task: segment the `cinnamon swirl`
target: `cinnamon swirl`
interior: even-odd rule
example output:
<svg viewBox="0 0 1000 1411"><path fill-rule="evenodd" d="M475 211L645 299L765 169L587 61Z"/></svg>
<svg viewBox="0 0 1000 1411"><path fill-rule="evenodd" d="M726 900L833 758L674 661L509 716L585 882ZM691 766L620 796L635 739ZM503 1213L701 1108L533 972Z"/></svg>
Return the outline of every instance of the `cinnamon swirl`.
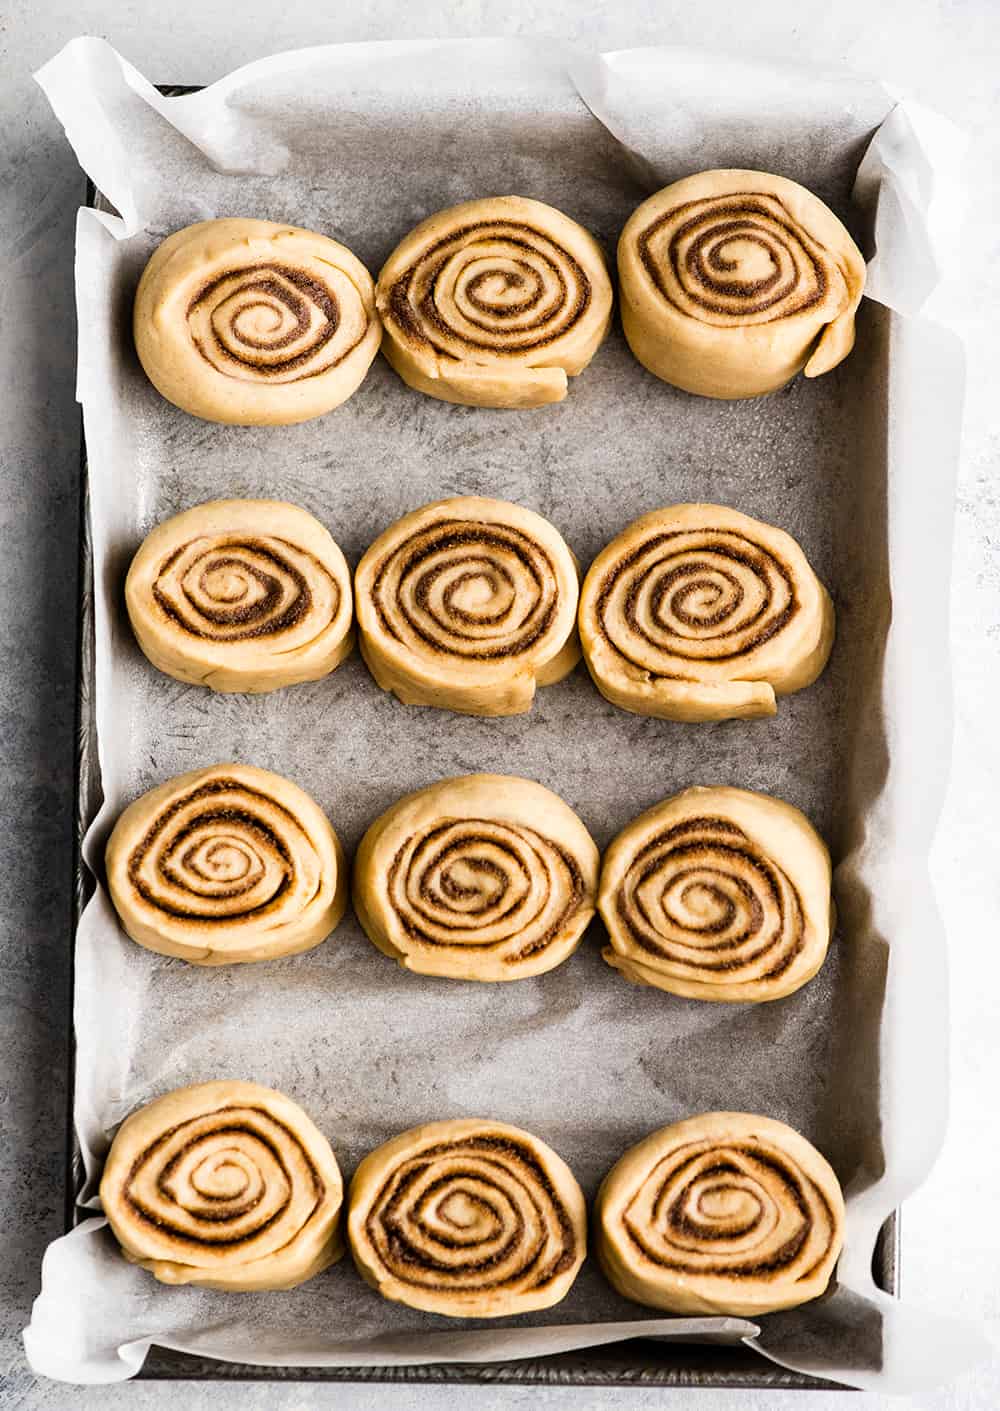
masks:
<svg viewBox="0 0 1000 1411"><path fill-rule="evenodd" d="M467 202L439 212L420 223L396 248L379 275L376 298L385 329L382 351L407 385L438 399L462 404L506 408L527 408L564 399L568 377L581 373L608 332L613 292L602 253L593 237L573 220L539 201L508 195Z"/></svg>
<svg viewBox="0 0 1000 1411"><path fill-rule="evenodd" d="M401 799L368 829L355 859L353 896L356 913L373 944L411 971L460 979L504 982L542 973L556 967L576 949L594 912L599 861L597 848L580 819L559 797L536 782L510 776L474 775L446 780Z"/></svg>
<svg viewBox="0 0 1000 1411"><path fill-rule="evenodd" d="M809 378L829 371L847 356L854 344L854 318L864 290L865 261L845 227L820 199L795 182L760 171L713 170L687 177L650 196L631 216L620 237L618 252L623 328L636 359L659 378L691 393L724 399L745 398L777 390L802 369Z"/></svg>
<svg viewBox="0 0 1000 1411"><path fill-rule="evenodd" d="M202 222L173 233L157 248L142 274L135 299L133 326L137 354L149 379L163 396L185 411L210 421L249 425L289 424L317 417L340 405L357 390L378 350L381 333L371 276L347 248L320 234L264 220L229 218Z"/></svg>
<svg viewBox="0 0 1000 1411"><path fill-rule="evenodd" d="M155 1100L126 1119L112 1142L100 1186L102 1207L126 1257L168 1285L191 1284L230 1291L288 1289L302 1283L333 1263L343 1252L337 1224L343 1195L340 1170L329 1144L301 1108L280 1093L252 1082L225 1080L186 1087Z"/></svg>
<svg viewBox="0 0 1000 1411"><path fill-rule="evenodd" d="M639 714L684 721L774 715L777 697L810 686L827 664L836 626L832 601L796 542L786 532L721 505L684 504L652 511L630 525L598 555L586 576L581 592L579 620L581 641L588 668L601 693L615 705Z"/></svg>
<svg viewBox="0 0 1000 1411"><path fill-rule="evenodd" d="M295 505L269 500L223 500L199 505L160 524L148 535L133 560L126 581L126 605L138 643L154 666L179 680L225 692L263 692L328 675L349 653L353 644L353 601L349 569L340 548L319 521Z"/></svg>
<svg viewBox="0 0 1000 1411"><path fill-rule="evenodd" d="M293 783L266 770L240 764L223 764L183 774L137 798L121 815L108 842L106 861L109 892L123 926L133 940L151 950L207 966L264 960L308 950L323 941L337 926L345 910L347 885L344 855L335 831L316 803Z"/></svg>
<svg viewBox="0 0 1000 1411"><path fill-rule="evenodd" d="M604 856L598 902L611 942L603 957L630 980L692 998L721 1001L769 1001L788 995L806 983L821 967L832 935L831 868L828 850L803 814L783 801L741 789L692 787L639 816L613 841Z"/></svg>
<svg viewBox="0 0 1000 1411"><path fill-rule="evenodd" d="M409 705L429 705L475 715L499 716L529 711L537 687L560 681L579 661L579 644L575 629L578 581L575 559L559 533L537 513L505 501L472 496L434 502L402 518L373 543L361 560L354 581L361 652L378 685Z"/></svg>
<svg viewBox="0 0 1000 1411"><path fill-rule="evenodd" d="M586 1254L586 1210L583 1195L569 1168L543 1141L518 1128L485 1119L436 1122L407 1131L372 1152L358 1167L349 1192L348 1237L358 1272L385 1298L445 1316L484 1318L507 1316L547 1308L561 1300L571 1287Z"/></svg>
<svg viewBox="0 0 1000 1411"><path fill-rule="evenodd" d="M747 1317L796 1306L820 1296L827 1288L843 1243L844 1203L837 1177L825 1159L806 1139L781 1122L749 1114L718 1112L700 1115L659 1130L628 1151L607 1174L596 1199L595 1221L599 1258L606 1275L620 1293L640 1303L681 1315L724 1314Z"/></svg>

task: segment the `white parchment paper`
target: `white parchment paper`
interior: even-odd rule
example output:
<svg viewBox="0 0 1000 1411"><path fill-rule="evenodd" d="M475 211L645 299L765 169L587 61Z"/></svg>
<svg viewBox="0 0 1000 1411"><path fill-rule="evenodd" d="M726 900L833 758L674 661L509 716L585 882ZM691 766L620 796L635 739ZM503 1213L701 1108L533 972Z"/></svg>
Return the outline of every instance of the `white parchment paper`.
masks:
<svg viewBox="0 0 1000 1411"><path fill-rule="evenodd" d="M80 211L77 241L80 377L91 477L96 639L95 702L103 800L85 849L96 876L112 821L131 797L184 769L236 757L288 774L319 800L349 847L397 795L449 774L485 769L528 774L560 792L603 845L633 816L686 784L722 782L769 790L803 807L832 844L842 925L822 973L794 997L764 1006L710 1006L624 985L600 960L598 925L575 957L547 977L495 987L406 975L368 944L351 917L318 951L270 964L207 972L143 951L123 936L100 886L82 919L76 951L77 1127L88 1175L81 1202L97 1211L96 1182L113 1128L134 1107L175 1086L230 1074L269 1083L299 1100L330 1138L348 1178L363 1153L403 1128L439 1117L485 1114L533 1129L568 1159L589 1197L618 1154L649 1130L696 1111L720 1107L762 1112L792 1122L830 1157L848 1193L848 1232L836 1289L816 1305L760 1321L660 1319L616 1296L591 1260L558 1308L495 1325L451 1324L384 1302L344 1263L292 1293L233 1295L161 1286L122 1259L99 1213L50 1247L26 1345L36 1370L71 1381L116 1381L135 1374L151 1344L270 1366L503 1361L641 1336L747 1342L783 1364L861 1385L901 1390L946 1378L981 1351L975 1331L881 1295L870 1278L873 1243L883 1219L921 1181L941 1142L947 1097L944 942L925 867L948 762L947 553L963 377L954 340L918 315L936 282L938 211L950 188L958 140L942 121L898 102L880 85L664 49L589 56L552 41L371 44L305 50L252 64L195 96L164 98L103 41L76 39L37 75L85 169L119 214ZM195 421L160 399L139 370L128 334L132 292L149 253L168 232L206 216L252 214L320 229L347 243L373 270L419 218L464 198L511 191L549 201L584 222L609 250L631 208L664 181L713 165L764 167L806 182L853 224L874 255L856 352L835 373L754 402L725 404L689 397L653 380L631 357L617 328L562 404L523 415L449 406L412 394L379 358L358 395L331 416L293 428L231 428ZM328 525L352 561L397 516L434 497L488 493L527 503L553 519L584 564L635 515L672 500L717 499L790 529L836 598L839 642L818 685L782 702L777 720L686 727L617 713L580 672L540 695L530 716L491 722L404 707L379 692L356 658L325 680L262 697L217 697L155 673L133 643L121 600L124 570L144 534L164 516L217 495L274 496L300 502Z"/></svg>

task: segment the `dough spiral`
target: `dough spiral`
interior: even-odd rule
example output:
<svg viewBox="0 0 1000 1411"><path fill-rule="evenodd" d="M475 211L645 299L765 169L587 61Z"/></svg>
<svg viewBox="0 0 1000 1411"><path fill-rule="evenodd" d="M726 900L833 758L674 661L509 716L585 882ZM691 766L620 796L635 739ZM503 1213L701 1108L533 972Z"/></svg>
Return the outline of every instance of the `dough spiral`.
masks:
<svg viewBox="0 0 1000 1411"><path fill-rule="evenodd" d="M543 1141L516 1127L481 1119L436 1122L407 1131L372 1152L358 1167L349 1192L348 1237L358 1272L385 1298L445 1316L486 1318L512 1315L550 1307L566 1295L586 1255L586 1210L582 1192L566 1164Z"/></svg>
<svg viewBox="0 0 1000 1411"><path fill-rule="evenodd" d="M742 789L692 787L636 818L613 842L604 856L598 902L611 942L603 957L628 979L687 997L723 1001L768 1001L791 994L809 980L822 965L832 935L831 868L828 850L803 814L785 802Z"/></svg>
<svg viewBox="0 0 1000 1411"><path fill-rule="evenodd" d="M99 1190L104 1211L126 1257L166 1284L192 1284L231 1291L291 1288L316 1275L343 1254L338 1224L343 1192L339 1168L329 1144L302 1109L284 1095L255 1083L227 1080L186 1087L155 1100L126 1119L112 1142Z"/></svg>
<svg viewBox="0 0 1000 1411"><path fill-rule="evenodd" d="M594 912L599 861L597 848L580 819L558 796L535 782L511 776L474 775L445 780L402 799L372 824L359 846L354 869L354 908L371 942L410 971L461 979L504 982L542 973L556 967L576 949Z"/></svg>
<svg viewBox="0 0 1000 1411"><path fill-rule="evenodd" d="M844 1203L837 1177L823 1156L803 1137L781 1122L747 1113L706 1113L659 1130L628 1151L604 1178L594 1207L599 1260L610 1281L623 1295L646 1305L680 1314L726 1314L749 1317L796 1306L820 1296L827 1287L843 1243Z"/></svg>
<svg viewBox="0 0 1000 1411"><path fill-rule="evenodd" d="M419 224L393 252L379 276L376 301L386 329L382 350L407 384L437 399L471 405L522 409L564 399L568 376L576 376L588 364L608 331L612 304L611 286L601 249L587 231L554 208L527 198L508 196L471 201L439 212Z"/></svg>
<svg viewBox="0 0 1000 1411"><path fill-rule="evenodd" d="M332 933L345 911L347 885L344 853L332 826L315 802L294 784L269 771L241 764L223 764L182 774L135 800L119 818L107 846L106 861L110 897L129 936L150 950L207 966L270 959L310 949Z"/></svg>
<svg viewBox="0 0 1000 1411"><path fill-rule="evenodd" d="M559 682L576 664L580 655L575 623L579 589L576 562L561 536L540 514L504 501L472 496L434 502L402 518L373 543L361 559L354 581L361 652L378 684L407 704L430 705L470 714L493 716L518 714L530 709L536 686Z"/></svg>
<svg viewBox="0 0 1000 1411"><path fill-rule="evenodd" d="M136 293L133 321L136 349L146 374L160 393L180 408L206 420L246 425L290 424L317 417L340 405L357 390L378 350L381 334L371 276L347 248L320 234L263 220L229 218L198 223L174 233L161 243L146 266Z"/></svg>
<svg viewBox="0 0 1000 1411"><path fill-rule="evenodd" d="M776 714L776 697L810 686L827 665L836 628L832 601L799 547L788 533L726 507L706 504L681 504L655 510L632 523L600 553L587 574L581 592L579 621L583 653L596 684L606 699L626 710L673 720L707 720Z"/></svg>
<svg viewBox="0 0 1000 1411"><path fill-rule="evenodd" d="M126 580L126 604L138 643L152 664L177 679L218 691L261 692L326 676L349 654L353 644L353 601L350 573L341 550L319 521L295 505L269 500L222 500L199 505L161 523L146 538L134 558Z"/></svg>
<svg viewBox="0 0 1000 1411"><path fill-rule="evenodd" d="M744 398L775 391L802 369L809 378L827 372L847 356L854 344L854 318L863 293L866 271L863 257L842 223L815 195L792 181L766 173L746 170L714 170L687 177L651 196L632 214L619 239L618 256L624 333L635 355L656 376L691 393L720 398Z"/></svg>

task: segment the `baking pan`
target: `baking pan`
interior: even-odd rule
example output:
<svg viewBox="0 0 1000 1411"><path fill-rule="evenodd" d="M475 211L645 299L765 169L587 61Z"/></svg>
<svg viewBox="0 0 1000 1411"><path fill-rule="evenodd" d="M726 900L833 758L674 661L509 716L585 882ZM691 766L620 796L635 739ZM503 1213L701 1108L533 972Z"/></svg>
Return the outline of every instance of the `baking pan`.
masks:
<svg viewBox="0 0 1000 1411"><path fill-rule="evenodd" d="M645 1339L613 1346L512 1363L432 1367L310 1368L265 1368L152 1349L140 1374L143 1378L217 1380L399 1381L534 1384L704 1386L795 1388L829 1387L835 1384L782 1369L753 1351L712 1345L676 1345ZM75 923L92 886L80 854L81 839L100 802L93 704L94 668L92 606L93 581L88 532L86 454L81 442L80 624L78 698L78 744L74 878ZM873 1270L877 1283L888 1292L898 1292L898 1214L885 1224L873 1257ZM67 1226L77 1221L76 1198L82 1186L82 1168L70 1121L67 1148ZM168 95L194 91L186 87L163 87L160 91ZM88 187L87 204L101 204L92 187Z"/></svg>

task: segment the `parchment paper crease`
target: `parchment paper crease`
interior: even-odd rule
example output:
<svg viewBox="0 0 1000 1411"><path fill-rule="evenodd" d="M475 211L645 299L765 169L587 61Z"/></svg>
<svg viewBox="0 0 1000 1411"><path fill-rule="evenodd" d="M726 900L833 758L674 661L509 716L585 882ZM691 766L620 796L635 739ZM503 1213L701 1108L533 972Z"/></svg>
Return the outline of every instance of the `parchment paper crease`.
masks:
<svg viewBox="0 0 1000 1411"><path fill-rule="evenodd" d="M878 1293L869 1270L879 1224L922 1179L941 1142L947 1093L944 940L925 868L948 759L947 552L963 375L954 341L916 315L937 281L936 217L959 143L948 127L869 81L800 73L667 48L588 56L553 41L372 44L307 50L254 63L193 97L164 98L102 40L76 39L37 75L85 169L119 214L80 211L77 241L79 383L89 455L95 568L96 714L104 802L85 849L96 875L112 819L139 791L194 765L239 757L292 776L324 805L348 846L399 793L451 773L497 768L541 779L577 808L602 846L641 809L690 782L723 782L770 790L804 807L834 847L842 928L820 977L788 1000L758 1007L701 1005L626 986L600 961L598 928L566 966L534 981L479 987L405 975L371 947L351 920L320 950L278 963L205 972L145 952L122 936L101 888L82 919L76 955L77 1121L91 1206L110 1133L131 1108L179 1084L230 1074L270 1083L300 1100L330 1138L347 1175L367 1149L420 1120L477 1113L522 1124L554 1144L591 1194L610 1163L645 1132L694 1111L724 1106L788 1119L830 1156L848 1192L848 1234L836 1291L818 1305L761 1321L657 1319L614 1295L591 1260L563 1305L500 1327L441 1323L378 1299L345 1262L293 1293L237 1296L162 1287L123 1261L99 1215L50 1247L26 1346L37 1371L72 1381L119 1381L138 1371L150 1343L259 1364L343 1365L513 1359L636 1336L744 1340L785 1364L858 1385L901 1390L944 1379L980 1352L976 1332ZM833 374L757 402L722 404L677 394L641 370L616 330L563 404L523 415L447 406L412 394L379 359L358 395L330 417L291 428L228 428L194 421L159 399L137 366L128 332L132 292L147 255L167 232L206 216L250 213L320 229L345 242L375 271L399 238L427 213L467 197L512 191L550 201L591 227L610 252L627 214L656 184L710 165L759 166L805 181L877 245L855 354ZM353 562L386 524L426 500L460 492L494 493L534 506L558 524L584 564L635 515L670 500L720 499L794 532L837 599L839 640L828 672L769 721L681 727L615 712L580 672L540 695L530 716L489 722L406 708L380 694L356 658L328 680L263 697L215 697L158 675L137 652L121 607L124 567L157 520L208 497L269 494L301 503L326 522Z"/></svg>

